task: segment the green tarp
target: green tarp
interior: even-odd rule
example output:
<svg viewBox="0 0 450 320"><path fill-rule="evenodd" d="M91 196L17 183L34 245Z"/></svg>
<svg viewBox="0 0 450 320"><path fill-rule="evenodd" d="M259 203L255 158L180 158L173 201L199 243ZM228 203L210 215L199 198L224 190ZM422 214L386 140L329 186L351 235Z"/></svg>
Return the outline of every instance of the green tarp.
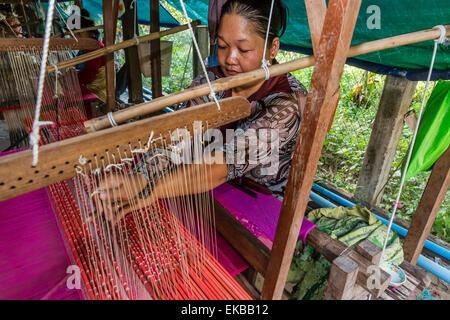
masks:
<svg viewBox="0 0 450 320"><path fill-rule="evenodd" d="M432 93L423 112L412 154L405 178L406 180L416 175L420 172L428 170L435 162L447 149L450 145L450 82L441 80L437 84Z"/></svg>
<svg viewBox="0 0 450 320"><path fill-rule="evenodd" d="M352 41L352 45L416 31L432 28L437 25L443 25L450 24L450 0L398 0L394 1L380 0L363 0L360 10ZM360 61L383 65L392 68L415 70L429 69L434 41L427 41L363 55L357 57ZM288 27L281 40L281 44L294 50L300 48L312 48L304 0L283 0L289 10ZM201 20L203 24L207 24L208 14L208 0L184 0L190 18ZM435 70L450 70L450 46L439 45L435 66ZM172 6L181 11L179 0L167 0Z"/></svg>

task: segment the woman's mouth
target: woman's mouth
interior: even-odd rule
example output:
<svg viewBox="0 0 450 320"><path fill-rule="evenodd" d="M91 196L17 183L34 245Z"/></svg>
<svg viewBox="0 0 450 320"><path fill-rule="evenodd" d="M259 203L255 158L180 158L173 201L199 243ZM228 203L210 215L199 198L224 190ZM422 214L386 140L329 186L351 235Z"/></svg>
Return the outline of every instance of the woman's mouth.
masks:
<svg viewBox="0 0 450 320"><path fill-rule="evenodd" d="M239 73L238 71L226 69L226 71L227 75L232 76L239 74Z"/></svg>

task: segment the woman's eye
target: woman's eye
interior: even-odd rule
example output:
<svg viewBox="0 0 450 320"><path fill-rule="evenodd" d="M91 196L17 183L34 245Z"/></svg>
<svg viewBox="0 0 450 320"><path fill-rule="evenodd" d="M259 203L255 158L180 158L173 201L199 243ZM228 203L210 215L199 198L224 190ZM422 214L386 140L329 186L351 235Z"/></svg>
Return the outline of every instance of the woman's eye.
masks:
<svg viewBox="0 0 450 320"><path fill-rule="evenodd" d="M218 45L218 49L224 49L227 47L225 46Z"/></svg>
<svg viewBox="0 0 450 320"><path fill-rule="evenodd" d="M240 52L242 53L246 53L252 51L250 50L239 49Z"/></svg>

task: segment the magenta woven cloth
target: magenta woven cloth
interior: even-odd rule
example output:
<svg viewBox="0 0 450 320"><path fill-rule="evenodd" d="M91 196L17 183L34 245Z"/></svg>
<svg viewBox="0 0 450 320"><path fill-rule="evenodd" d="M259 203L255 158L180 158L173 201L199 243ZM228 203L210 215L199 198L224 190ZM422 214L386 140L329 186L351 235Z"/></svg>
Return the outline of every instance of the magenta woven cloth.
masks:
<svg viewBox="0 0 450 320"><path fill-rule="evenodd" d="M34 299L52 299L59 300L64 299L77 300L81 298L78 290L71 290L67 288L65 280L67 275L66 270L71 263L58 227L51 202L44 188L4 201L0 202L0 299L13 299L17 300ZM5 152L0 154L2 156L13 152Z"/></svg>
<svg viewBox="0 0 450 320"><path fill-rule="evenodd" d="M275 236L276 228L279 216L281 210L282 202L271 195L262 194L256 191L252 190L259 197L255 198L240 190L228 184L223 184L213 190L213 196L223 206L239 221L250 231L267 246L271 248ZM304 218L299 235L299 237L305 244L307 235L316 225Z"/></svg>

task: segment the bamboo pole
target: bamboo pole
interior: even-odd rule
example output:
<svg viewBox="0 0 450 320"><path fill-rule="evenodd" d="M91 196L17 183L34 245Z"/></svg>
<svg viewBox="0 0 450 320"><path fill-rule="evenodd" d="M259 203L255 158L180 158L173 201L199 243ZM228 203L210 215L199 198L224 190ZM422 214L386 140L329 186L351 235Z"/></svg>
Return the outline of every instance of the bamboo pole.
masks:
<svg viewBox="0 0 450 320"><path fill-rule="evenodd" d="M162 97L154 99L152 101L133 106L113 113L113 117L116 123L119 124L136 117L146 115L160 110L166 107L209 94L210 90L207 84L204 84ZM440 30L436 29L425 30L382 39L355 45L350 48L347 57L352 57L368 53L420 42L436 39L440 37ZM211 83L215 92L226 90L236 87L265 79L265 72L262 68L230 77L215 80ZM279 64L273 65L269 67L271 77L277 76L285 73L314 66L315 62L314 56L306 57ZM112 126L107 116L103 116L85 122L85 126L88 132L92 132ZM445 35L450 36L450 25L444 25L447 31Z"/></svg>
<svg viewBox="0 0 450 320"><path fill-rule="evenodd" d="M136 44L150 41L156 39L188 29L188 25L187 24L179 26L173 28L162 31L149 34L144 36L138 37L138 41L134 38L106 47L81 55L72 59L61 62L56 64L56 67L60 70L106 55L114 52L118 50L127 48ZM52 65L47 67L46 71L49 73L55 72L55 67ZM195 26L201 23L197 20L190 23L192 24L190 25Z"/></svg>

